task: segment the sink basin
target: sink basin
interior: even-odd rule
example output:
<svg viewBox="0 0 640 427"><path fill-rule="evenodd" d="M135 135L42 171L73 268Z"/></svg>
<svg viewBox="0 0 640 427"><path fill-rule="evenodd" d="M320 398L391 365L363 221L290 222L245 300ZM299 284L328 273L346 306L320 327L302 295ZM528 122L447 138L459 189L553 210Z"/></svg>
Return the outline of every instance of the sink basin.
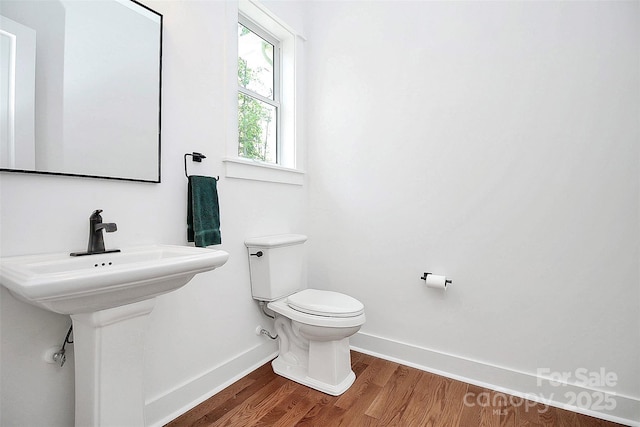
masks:
<svg viewBox="0 0 640 427"><path fill-rule="evenodd" d="M178 289L190 281L194 275L220 267L227 261L229 255L225 251L183 246L163 245L123 248L121 252L78 257L70 257L68 253L6 257L0 259L0 282L17 298L39 307L62 314L88 313L142 301Z"/></svg>

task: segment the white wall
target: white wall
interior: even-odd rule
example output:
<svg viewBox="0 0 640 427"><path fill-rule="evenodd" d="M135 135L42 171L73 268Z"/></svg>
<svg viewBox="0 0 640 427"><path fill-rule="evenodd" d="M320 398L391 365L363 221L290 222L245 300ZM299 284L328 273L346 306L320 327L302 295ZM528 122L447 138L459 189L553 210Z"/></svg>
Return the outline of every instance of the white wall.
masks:
<svg viewBox="0 0 640 427"><path fill-rule="evenodd" d="M104 220L118 223L118 232L105 235L106 246L113 247L153 243L186 244L186 181L183 168L183 153L198 151L208 156L203 164L189 164L190 173L220 175L219 189L223 242L220 248L230 252L230 259L222 268L198 276L184 288L172 294L160 297L153 312L146 350L145 383L149 424L157 424L217 387L261 361L261 356L276 351L274 344L253 333L258 324L268 325L251 298L246 250L243 244L245 237L273 233L306 231L306 187L224 178L222 162L235 96L228 88L236 83L234 77L226 75L225 50L234 48L225 44L227 27L234 28L233 5L222 2L158 2L145 3L164 15L162 158L162 183L154 184L2 173L0 177L0 248L2 256L46 252L82 250L86 246L88 217L94 209L102 208ZM0 424L4 426L68 426L73 424L73 358L62 369L41 361L42 353L51 346L60 344L70 323L69 317L49 313L17 301L2 287L0 308L1 358L1 401Z"/></svg>
<svg viewBox="0 0 640 427"><path fill-rule="evenodd" d="M490 365L512 373L536 374L538 368L572 372L581 367L595 372L602 366L620 378L612 392L629 398L635 420L640 417L640 328L639 262L640 14L638 2L339 2L311 2L307 21L308 112L310 205L309 284L345 292L365 302L367 321L353 343L386 342L386 357L402 357L393 349L414 347L426 354L440 354ZM419 278L425 271L449 275L454 283L445 294L426 288ZM515 387L496 377L493 385ZM539 388L517 391L537 393Z"/></svg>

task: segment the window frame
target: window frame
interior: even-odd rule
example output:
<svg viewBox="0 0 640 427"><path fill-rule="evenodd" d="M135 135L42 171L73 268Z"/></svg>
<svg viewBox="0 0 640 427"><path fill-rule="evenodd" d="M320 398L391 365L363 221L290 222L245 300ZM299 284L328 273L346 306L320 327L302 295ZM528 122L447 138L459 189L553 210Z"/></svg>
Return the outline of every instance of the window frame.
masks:
<svg viewBox="0 0 640 427"><path fill-rule="evenodd" d="M280 18L260 0L239 0L235 2L225 2L225 18L226 36L230 43L224 51L225 85L224 95L225 135L226 156L222 158L225 178L290 185L302 186L306 185L306 154L304 112L302 107L305 67L304 56L306 37L294 27ZM238 64L237 38L238 34L238 17L240 12L281 41L280 48L281 74L281 106L280 110L281 128L281 163L277 164L244 158L238 156Z"/></svg>
<svg viewBox="0 0 640 427"><path fill-rule="evenodd" d="M275 110L276 119L275 124L276 153L275 158L276 162L264 161L240 156L239 143L239 137L237 143L238 158L253 161L259 161L268 165L273 165L280 166L282 163L282 130L281 126L282 106L282 69L281 40L269 32L250 18L241 12L238 12L238 23L246 28L257 36L273 46L273 99L268 98L242 86L238 80L237 84L238 94L240 93L272 106ZM240 56L238 51L237 57L239 62Z"/></svg>

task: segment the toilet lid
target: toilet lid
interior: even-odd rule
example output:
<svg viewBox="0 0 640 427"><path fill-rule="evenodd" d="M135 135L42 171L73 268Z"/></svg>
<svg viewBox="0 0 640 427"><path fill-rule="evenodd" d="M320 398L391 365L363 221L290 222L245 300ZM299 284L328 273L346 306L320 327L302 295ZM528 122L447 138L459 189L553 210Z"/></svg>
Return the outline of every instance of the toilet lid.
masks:
<svg viewBox="0 0 640 427"><path fill-rule="evenodd" d="M356 299L347 295L336 292L312 289L307 289L289 296L286 303L295 310L310 314L329 317L354 317L363 313L364 309L364 305Z"/></svg>

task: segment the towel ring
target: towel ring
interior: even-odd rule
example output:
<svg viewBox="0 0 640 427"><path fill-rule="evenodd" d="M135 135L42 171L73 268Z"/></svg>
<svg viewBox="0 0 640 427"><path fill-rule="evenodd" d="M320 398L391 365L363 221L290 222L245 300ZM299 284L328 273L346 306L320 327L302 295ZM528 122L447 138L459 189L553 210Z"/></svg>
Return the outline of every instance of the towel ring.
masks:
<svg viewBox="0 0 640 427"><path fill-rule="evenodd" d="M191 156L193 162L202 162L202 159L204 159L207 157L203 154L198 152L193 152L191 153L185 153L184 156L184 165L185 175L188 179L190 177L189 176L187 172L187 156ZM216 181L219 181L219 176L215 176Z"/></svg>

